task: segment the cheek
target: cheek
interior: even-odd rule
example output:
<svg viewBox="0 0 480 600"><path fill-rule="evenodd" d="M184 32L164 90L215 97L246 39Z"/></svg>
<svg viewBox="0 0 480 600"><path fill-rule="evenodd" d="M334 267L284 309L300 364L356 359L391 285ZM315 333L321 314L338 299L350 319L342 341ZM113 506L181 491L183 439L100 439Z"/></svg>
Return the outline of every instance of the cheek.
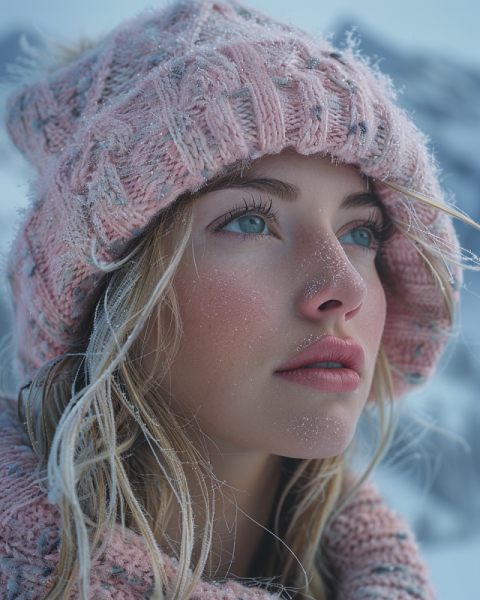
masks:
<svg viewBox="0 0 480 600"><path fill-rule="evenodd" d="M368 292L361 310L359 314L358 329L361 335L362 343L366 352L366 358L373 372L375 361L382 337L386 315L386 296L381 282L376 273L367 280L367 286Z"/></svg>
<svg viewBox="0 0 480 600"><path fill-rule="evenodd" d="M368 303L365 314L365 320L371 329L373 337L379 341L382 335L384 327L386 315L386 298L383 286L377 276L367 295Z"/></svg>
<svg viewBox="0 0 480 600"><path fill-rule="evenodd" d="M254 289L250 276L244 274L237 276L235 271L221 273L217 271L215 277L206 276L199 278L195 275L193 279L183 278L176 288L181 307L180 311L184 327L184 335L187 342L195 340L198 342L202 341L213 349L212 341L233 343L235 341L251 340L260 320L265 317L265 300L260 289Z"/></svg>
<svg viewBox="0 0 480 600"><path fill-rule="evenodd" d="M233 441L243 448L258 445L260 434L268 438L268 427L271 420L271 407L264 401L268 391L269 375L261 359L270 355L279 334L279 303L274 301L283 293L271 293L275 288L274 275L267 270L251 269L245 265L227 264L215 268L204 263L199 266L199 276L194 268L186 267L178 273L175 289L179 300L183 331L180 348L170 369L168 385L172 393L171 406L177 413L194 414L204 433L211 438ZM256 415L254 424L262 427L257 431L252 422L252 414Z"/></svg>
<svg viewBox="0 0 480 600"><path fill-rule="evenodd" d="M275 313L272 309L272 281L264 274L260 275L258 271L240 266L228 265L221 268L206 268L201 270L199 278L195 269L187 268L179 273L178 282L175 286L180 305L180 314L183 325L183 334L182 345L176 363L180 366L184 360L188 360L188 379L199 380L202 387L214 385L218 392L223 383L229 383L228 390L245 381L245 377L258 360L259 353L274 331Z"/></svg>

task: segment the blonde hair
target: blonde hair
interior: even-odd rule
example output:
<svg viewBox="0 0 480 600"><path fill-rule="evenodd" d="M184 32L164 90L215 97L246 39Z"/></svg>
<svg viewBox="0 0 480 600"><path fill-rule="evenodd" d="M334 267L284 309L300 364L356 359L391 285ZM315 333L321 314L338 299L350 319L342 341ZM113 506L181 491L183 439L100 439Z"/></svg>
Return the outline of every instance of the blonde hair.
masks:
<svg viewBox="0 0 480 600"><path fill-rule="evenodd" d="M20 392L19 417L26 422L31 443L40 460L39 476L48 479L49 500L57 503L61 511L63 533L58 576L46 599L68 598L77 580L86 599L90 563L102 555L116 521L141 533L151 555L155 582L154 598L187 599L204 572L212 542L213 498L221 486L206 484L215 479L203 450L187 435L183 424L162 399L161 383L143 371L138 358L144 351L138 334L148 326L154 307L159 314L157 336L165 355L164 374L174 359L183 331L173 284L176 269L191 238L195 199L209 190L209 186L196 193L181 195L127 251L125 258L107 269L93 317L93 327L88 327L88 317L71 352L39 368L30 386ZM380 415L378 445L368 469L343 498L344 456L299 461L283 492L276 511L275 533L279 542L266 576L282 573L280 584L322 600L325 596L324 580L328 561L319 561L320 540L327 524L351 498L385 451L392 431L391 414L386 405L394 399L393 381L385 353L381 347L375 369L373 386ZM449 318L454 321L448 269L438 252L425 241L425 237L396 223L406 237L410 237L431 270L443 294ZM198 561L191 572L193 551L200 533L195 530L193 503L183 464L188 464L199 486L205 522ZM182 508L181 545L169 541L164 529L175 502ZM178 559L178 571L174 582L168 587L158 545L162 541ZM282 533L282 511L288 498L293 502L293 513Z"/></svg>

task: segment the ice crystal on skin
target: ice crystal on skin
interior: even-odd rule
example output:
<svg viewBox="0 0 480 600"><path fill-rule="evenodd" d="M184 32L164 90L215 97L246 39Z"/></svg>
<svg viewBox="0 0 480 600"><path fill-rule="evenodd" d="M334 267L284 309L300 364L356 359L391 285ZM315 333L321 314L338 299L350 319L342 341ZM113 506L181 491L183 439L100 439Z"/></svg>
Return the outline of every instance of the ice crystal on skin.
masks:
<svg viewBox="0 0 480 600"><path fill-rule="evenodd" d="M327 414L322 414L317 417L313 416L296 416L288 430L293 432L296 437L300 438L303 444L312 448L318 446L317 436L322 436L326 446L328 445L332 453L332 456L344 450L349 444L354 432L350 426L339 416Z"/></svg>

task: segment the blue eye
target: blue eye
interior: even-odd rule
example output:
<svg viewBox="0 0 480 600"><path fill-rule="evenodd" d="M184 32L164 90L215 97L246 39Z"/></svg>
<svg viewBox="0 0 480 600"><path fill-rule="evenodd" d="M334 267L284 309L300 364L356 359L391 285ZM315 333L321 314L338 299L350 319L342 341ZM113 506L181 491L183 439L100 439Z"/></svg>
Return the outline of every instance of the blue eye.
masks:
<svg viewBox="0 0 480 600"><path fill-rule="evenodd" d="M212 232L232 232L243 235L244 238L268 237L275 238L275 234L268 228L268 223L277 223L277 213L271 209L273 202L271 199L265 204L261 198L258 205L253 198L253 205L249 205L245 199L243 199L244 204L237 206L231 210L218 222L209 226Z"/></svg>
<svg viewBox="0 0 480 600"><path fill-rule="evenodd" d="M360 245L366 247L370 247L374 240L372 233L367 229L354 229L339 238L339 242L346 244L353 244Z"/></svg>
<svg viewBox="0 0 480 600"><path fill-rule="evenodd" d="M262 218L252 215L247 215L249 216L242 217L230 222L226 226L222 228L225 231L234 231L239 233L250 234L260 234L269 232L266 223Z"/></svg>

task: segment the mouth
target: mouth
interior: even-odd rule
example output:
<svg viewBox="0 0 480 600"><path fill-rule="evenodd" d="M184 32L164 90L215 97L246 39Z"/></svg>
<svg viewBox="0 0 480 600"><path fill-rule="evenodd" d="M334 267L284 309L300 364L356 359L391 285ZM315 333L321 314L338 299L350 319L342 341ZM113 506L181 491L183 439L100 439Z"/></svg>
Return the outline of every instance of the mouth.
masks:
<svg viewBox="0 0 480 600"><path fill-rule="evenodd" d="M338 393L354 392L359 386L365 362L365 357L362 347L352 338L341 339L334 336L326 336L294 357L274 372L275 376L291 383L301 385L325 392Z"/></svg>

